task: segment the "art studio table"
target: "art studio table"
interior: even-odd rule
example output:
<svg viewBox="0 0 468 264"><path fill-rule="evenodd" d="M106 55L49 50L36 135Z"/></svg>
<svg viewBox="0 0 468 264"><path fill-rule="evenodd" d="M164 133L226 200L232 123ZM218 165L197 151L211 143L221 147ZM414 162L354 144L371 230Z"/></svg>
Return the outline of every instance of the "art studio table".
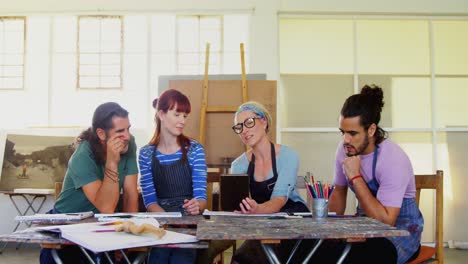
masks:
<svg viewBox="0 0 468 264"><path fill-rule="evenodd" d="M6 235L0 235L0 242L9 242L39 244L44 248L48 248L52 249L52 254L56 263L62 263L58 255L56 250L61 248L64 246L75 245L75 244L65 239L61 238L59 234L55 234L35 231L31 229L28 229L19 231ZM180 218L156 218L162 227L163 227L167 230L191 235L195 235L197 223L202 220L203 216L184 216ZM208 242L200 241L202 242L192 243L173 244L157 245L153 247L172 248L181 248L204 249L208 248ZM141 263L145 258L150 247L139 247L132 250L141 252L132 263ZM77 222L67 222L71 224L95 222L94 217ZM95 263L94 262L85 250L80 247L83 252L87 256L91 263ZM122 251L124 258L126 258L127 263L131 263L124 252ZM104 254L112 264L113 263L106 251Z"/></svg>
<svg viewBox="0 0 468 264"><path fill-rule="evenodd" d="M49 193L49 192L44 193L44 189L39 189L36 191L33 189L29 189L22 191L1 191L4 195L8 195L10 200L14 206L19 216L23 216L28 215L28 213L34 214L39 213L43 206L46 200L48 195L53 195L53 192ZM16 200L24 200L26 203L26 209L22 210ZM22 223L18 222L12 232L16 232L21 224ZM1 248L0 253L1 254L8 243L4 243ZM18 249L21 243L18 243L16 248ZM28 228L31 224L27 224ZM37 199L38 203L35 203Z"/></svg>
<svg viewBox="0 0 468 264"><path fill-rule="evenodd" d="M202 240L260 240L262 247L271 263L280 263L273 249L272 244L278 243L282 240L286 240L291 239L298 240L289 258L289 262L303 239L314 239L318 240L304 261L306 263L325 239L344 239L348 242L340 258L338 263L341 263L349 252L352 244L351 239L357 239L381 237L402 236L406 236L410 233L405 230L400 230L374 219L363 217L330 217L321 219L311 218L277 218L273 219L265 217L237 217L213 216L208 220L203 220L198 223L197 228L197 239Z"/></svg>

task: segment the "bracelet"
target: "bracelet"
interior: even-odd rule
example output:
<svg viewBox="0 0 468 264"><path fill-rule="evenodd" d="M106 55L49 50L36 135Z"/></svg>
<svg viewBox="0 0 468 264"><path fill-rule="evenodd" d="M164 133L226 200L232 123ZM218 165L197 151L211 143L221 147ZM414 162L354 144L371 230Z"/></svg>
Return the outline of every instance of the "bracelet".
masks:
<svg viewBox="0 0 468 264"><path fill-rule="evenodd" d="M110 176L106 174L106 178L107 176L113 183L117 183L119 180L115 178L113 178Z"/></svg>
<svg viewBox="0 0 468 264"><path fill-rule="evenodd" d="M118 172L111 169L107 167L105 167L105 171L106 171L114 175L118 175Z"/></svg>
<svg viewBox="0 0 468 264"><path fill-rule="evenodd" d="M353 181L359 178L363 178L364 177L360 174L359 174L355 176L350 179L349 182L350 185L353 185Z"/></svg>
<svg viewBox="0 0 468 264"><path fill-rule="evenodd" d="M119 174L117 172L110 169L106 167L104 173L104 175L114 182L115 183L117 183L119 180Z"/></svg>

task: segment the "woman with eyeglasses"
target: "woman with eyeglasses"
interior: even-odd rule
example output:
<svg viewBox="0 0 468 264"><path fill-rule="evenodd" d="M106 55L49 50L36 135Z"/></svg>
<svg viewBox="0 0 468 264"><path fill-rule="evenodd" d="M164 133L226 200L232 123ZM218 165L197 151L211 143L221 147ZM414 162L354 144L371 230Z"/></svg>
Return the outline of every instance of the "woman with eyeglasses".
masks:
<svg viewBox="0 0 468 264"><path fill-rule="evenodd" d="M264 106L257 102L251 101L241 105L235 113L233 131L238 134L242 142L251 148L231 163L231 172L235 174L248 174L250 178L250 192L251 198L247 197L240 202L240 211L237 213L248 214L257 214L283 212L309 212L304 201L295 189L298 173L299 161L298 154L292 149L284 145L275 144L270 141L268 134L271 122L271 118L270 114ZM246 241L236 252L233 257L233 263L258 263L267 262L266 257L258 241ZM282 250L288 247L283 245L280 251L284 253L289 250Z"/></svg>

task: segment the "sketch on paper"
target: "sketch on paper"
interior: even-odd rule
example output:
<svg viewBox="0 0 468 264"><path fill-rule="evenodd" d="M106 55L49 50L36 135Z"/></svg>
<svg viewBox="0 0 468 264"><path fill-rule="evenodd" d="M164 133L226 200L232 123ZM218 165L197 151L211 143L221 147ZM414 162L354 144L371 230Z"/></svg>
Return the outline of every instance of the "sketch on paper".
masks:
<svg viewBox="0 0 468 264"><path fill-rule="evenodd" d="M75 138L68 136L48 136L10 134L6 135L5 144L0 182L0 190L12 190L18 188L26 188L49 189L54 188L54 183L63 180L67 167L68 161L74 151L73 144Z"/></svg>

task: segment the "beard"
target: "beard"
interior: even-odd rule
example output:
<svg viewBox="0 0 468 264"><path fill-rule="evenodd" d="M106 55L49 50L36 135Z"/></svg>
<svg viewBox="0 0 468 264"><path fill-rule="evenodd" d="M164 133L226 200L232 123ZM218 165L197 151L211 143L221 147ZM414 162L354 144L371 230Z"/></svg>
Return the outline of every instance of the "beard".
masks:
<svg viewBox="0 0 468 264"><path fill-rule="evenodd" d="M127 142L129 141L125 142L125 146L124 147L120 152L121 155L123 155L127 153L129 149L129 142Z"/></svg>
<svg viewBox="0 0 468 264"><path fill-rule="evenodd" d="M346 154L348 157L361 155L368 146L369 144L369 138L367 134L364 139L364 142L360 145L357 148L350 144L344 144L344 146ZM355 153L351 153L347 151L346 147L351 147L355 149L356 151Z"/></svg>

